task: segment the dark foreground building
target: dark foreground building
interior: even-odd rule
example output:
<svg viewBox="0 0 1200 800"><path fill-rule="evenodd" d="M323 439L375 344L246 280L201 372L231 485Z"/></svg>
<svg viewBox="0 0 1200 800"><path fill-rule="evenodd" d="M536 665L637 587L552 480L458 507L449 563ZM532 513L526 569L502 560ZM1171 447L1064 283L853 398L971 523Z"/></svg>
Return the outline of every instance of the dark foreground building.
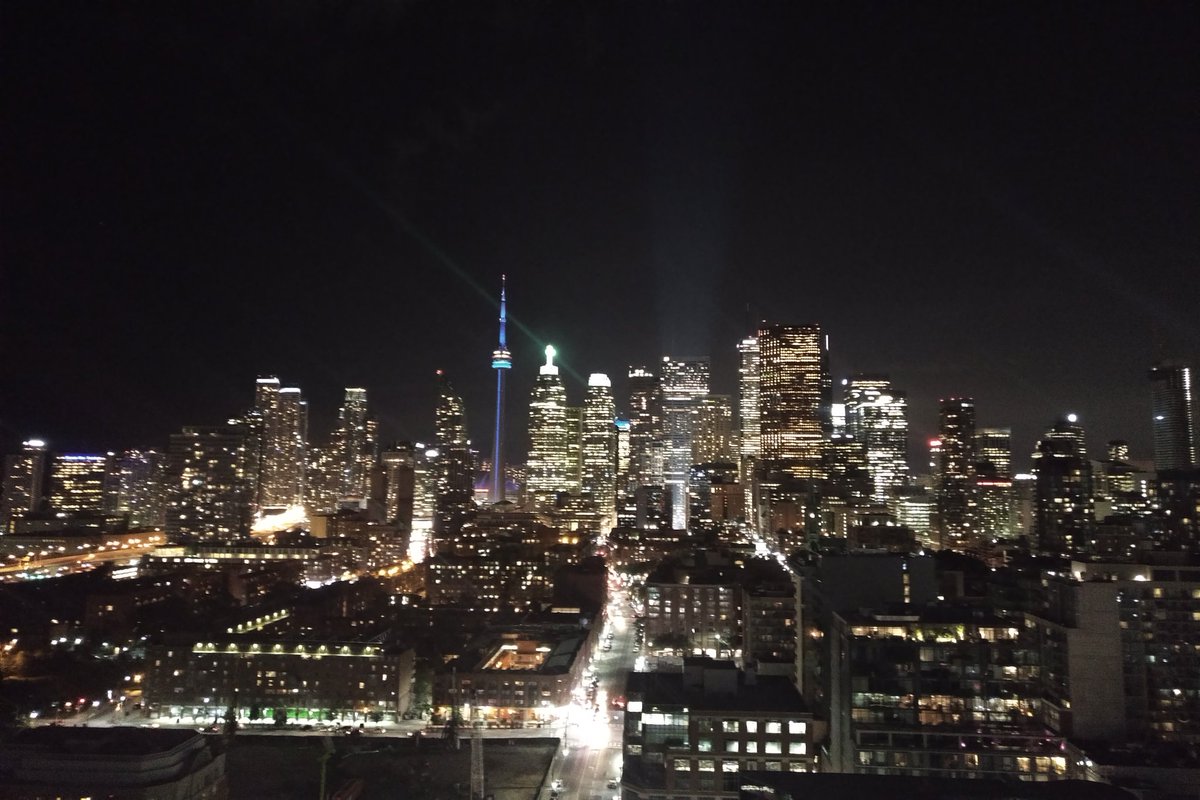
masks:
<svg viewBox="0 0 1200 800"><path fill-rule="evenodd" d="M164 730L129 727L89 728L50 726L21 731L0 750L0 797L4 800L34 800L38 798L100 798L117 797L128 800L224 800L229 796L225 768L225 756L212 736L207 738L191 730Z"/></svg>

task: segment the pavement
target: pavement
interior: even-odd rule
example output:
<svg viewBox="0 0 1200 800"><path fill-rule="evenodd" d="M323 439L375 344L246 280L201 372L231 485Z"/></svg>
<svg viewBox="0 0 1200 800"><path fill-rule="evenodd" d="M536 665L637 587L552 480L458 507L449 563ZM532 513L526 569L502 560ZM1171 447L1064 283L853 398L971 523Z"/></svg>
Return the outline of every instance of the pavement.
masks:
<svg viewBox="0 0 1200 800"><path fill-rule="evenodd" d="M633 616L623 593L613 592L613 598L592 666L598 683L594 706L577 704L570 709L562 739L563 744L551 764L546 784L538 800L552 800L554 780L563 782L558 794L559 800L609 800L620 795L620 789L608 786L610 780L619 783L621 775L624 710L611 708L612 698L625 696L625 680L627 671L632 670L637 653ZM610 630L613 634L610 651L603 651L603 645Z"/></svg>

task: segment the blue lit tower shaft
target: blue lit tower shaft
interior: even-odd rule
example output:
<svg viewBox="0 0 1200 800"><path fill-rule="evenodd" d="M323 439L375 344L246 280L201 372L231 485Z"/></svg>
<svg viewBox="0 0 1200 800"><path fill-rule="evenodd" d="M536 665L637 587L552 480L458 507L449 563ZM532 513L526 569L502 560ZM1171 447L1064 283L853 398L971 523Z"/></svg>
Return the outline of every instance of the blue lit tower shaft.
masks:
<svg viewBox="0 0 1200 800"><path fill-rule="evenodd" d="M492 460L492 471L491 502L498 503L505 499L504 423L506 374L512 365L511 353L507 350L506 335L506 276L502 276L502 286L500 298L499 333L498 349L492 353L492 366L497 372L496 408Z"/></svg>

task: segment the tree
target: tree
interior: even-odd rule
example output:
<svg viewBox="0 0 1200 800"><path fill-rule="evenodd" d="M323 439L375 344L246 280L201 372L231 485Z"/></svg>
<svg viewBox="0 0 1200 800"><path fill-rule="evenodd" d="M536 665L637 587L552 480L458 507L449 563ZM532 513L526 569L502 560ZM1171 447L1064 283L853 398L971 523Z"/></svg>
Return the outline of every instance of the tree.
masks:
<svg viewBox="0 0 1200 800"><path fill-rule="evenodd" d="M415 666L412 690L412 697L408 714L420 718L426 717L432 709L433 669L427 661L422 660Z"/></svg>
<svg viewBox="0 0 1200 800"><path fill-rule="evenodd" d="M273 719L276 727L284 727L287 722L287 712L285 708L275 708L273 711Z"/></svg>

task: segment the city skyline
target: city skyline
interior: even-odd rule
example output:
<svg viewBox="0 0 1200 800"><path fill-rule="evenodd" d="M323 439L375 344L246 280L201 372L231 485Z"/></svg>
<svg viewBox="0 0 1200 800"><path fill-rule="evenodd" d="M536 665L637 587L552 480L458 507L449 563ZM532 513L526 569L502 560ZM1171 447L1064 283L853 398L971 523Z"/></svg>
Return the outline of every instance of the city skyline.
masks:
<svg viewBox="0 0 1200 800"><path fill-rule="evenodd" d="M33 7L6 11L9 114L3 136L14 203L4 206L4 264L13 278L0 333L18 386L0 400L5 452L34 435L72 452L159 446L182 425L212 425L248 406L244 385L257 374L275 374L304 389L317 437L332 428L344 387L368 387L384 440L431 438L435 369L452 375L470 412L472 442L486 452L496 379L479 355L496 348L496 276L509 275L509 447L525 447L518 402L530 392L544 345L554 343L572 403L581 402L588 373L608 373L620 403L627 366L696 355L711 358L713 393L736 395L737 344L761 322L820 325L829 335L833 383L858 373L885 374L908 395L910 465L922 463L921 442L936 432L940 398L974 396L981 426L1012 427L1016 463L1026 465L1041 431L1068 410L1080 415L1095 454L1109 437L1129 439L1135 459L1152 457L1147 371L1160 355L1197 363L1197 165L1191 97L1197 74L1195 9L1091 8L1085 20L1062 8L1031 16L1009 8L981 17L945 9L753 10L698 4L627 9L594 16L576 9L539 8L499 21L423 8L324 18L346 51L314 57L313 13L297 7L279 18L212 8L187 17L114 16L95 8L51 16ZM121 386L122 403L97 403Z"/></svg>

